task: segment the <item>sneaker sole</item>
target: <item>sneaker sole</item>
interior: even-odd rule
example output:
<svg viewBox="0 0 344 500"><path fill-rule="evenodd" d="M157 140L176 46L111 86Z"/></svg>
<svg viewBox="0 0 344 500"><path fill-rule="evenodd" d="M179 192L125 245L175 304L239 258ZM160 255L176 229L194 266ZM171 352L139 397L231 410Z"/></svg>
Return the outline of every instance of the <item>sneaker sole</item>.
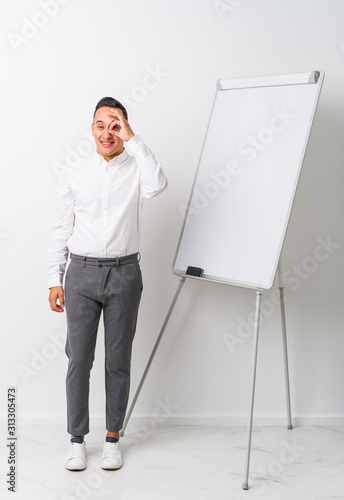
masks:
<svg viewBox="0 0 344 500"><path fill-rule="evenodd" d="M124 465L122 464L121 466L117 467L108 467L102 466L100 467L104 470L118 470Z"/></svg>
<svg viewBox="0 0 344 500"><path fill-rule="evenodd" d="M87 466L86 466L82 468L72 468L65 466L66 469L70 471L81 471L85 470Z"/></svg>

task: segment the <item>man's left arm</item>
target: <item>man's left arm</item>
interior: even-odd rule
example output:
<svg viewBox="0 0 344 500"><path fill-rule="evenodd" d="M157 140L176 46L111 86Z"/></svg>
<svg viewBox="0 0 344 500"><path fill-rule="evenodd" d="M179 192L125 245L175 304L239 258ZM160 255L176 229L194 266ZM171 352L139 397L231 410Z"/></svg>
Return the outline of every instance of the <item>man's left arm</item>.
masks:
<svg viewBox="0 0 344 500"><path fill-rule="evenodd" d="M114 125L115 135L127 143L130 148L130 152L135 158L140 170L141 180L141 184L145 198L149 198L157 195L167 187L167 179L164 172L161 167L160 161L156 158L155 154L150 150L139 136L134 134L128 122L124 117L122 111L117 109L110 109L114 118Z"/></svg>
<svg viewBox="0 0 344 500"><path fill-rule="evenodd" d="M141 184L145 197L148 198L155 196L167 188L167 179L164 172L161 167L160 161L156 158L155 154L151 151L149 149L143 141L138 135L134 135L127 143L130 148L130 152L135 158L139 167L141 176Z"/></svg>

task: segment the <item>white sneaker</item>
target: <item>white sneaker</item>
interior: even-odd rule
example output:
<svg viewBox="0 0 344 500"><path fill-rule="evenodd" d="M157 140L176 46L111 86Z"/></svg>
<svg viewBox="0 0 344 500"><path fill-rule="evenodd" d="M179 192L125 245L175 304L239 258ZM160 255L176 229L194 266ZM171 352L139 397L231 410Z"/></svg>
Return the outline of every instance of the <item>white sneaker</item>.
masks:
<svg viewBox="0 0 344 500"><path fill-rule="evenodd" d="M115 470L121 468L123 464L123 460L121 451L120 446L118 441L115 443L106 441L104 444L101 464L101 468L107 470Z"/></svg>
<svg viewBox="0 0 344 500"><path fill-rule="evenodd" d="M69 470L74 471L84 470L86 467L86 445L84 441L81 443L71 441L69 447L65 465L65 468Z"/></svg>

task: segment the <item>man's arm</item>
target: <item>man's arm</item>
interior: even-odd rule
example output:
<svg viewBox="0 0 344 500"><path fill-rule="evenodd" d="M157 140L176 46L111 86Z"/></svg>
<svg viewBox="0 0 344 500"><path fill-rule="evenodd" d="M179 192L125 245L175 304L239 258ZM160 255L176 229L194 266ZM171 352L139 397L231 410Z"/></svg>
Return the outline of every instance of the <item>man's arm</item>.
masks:
<svg viewBox="0 0 344 500"><path fill-rule="evenodd" d="M49 243L48 252L48 285L50 289L49 300L51 309L56 312L64 312L64 302L63 279L65 271L68 254L68 241L73 231L74 221L74 196L70 176L62 181L59 186L54 210L53 229L53 233Z"/></svg>
<svg viewBox="0 0 344 500"><path fill-rule="evenodd" d="M167 180L160 163L152 151L151 152L141 138L133 132L128 122L124 117L122 111L118 109L111 109L111 114L114 119L114 132L119 138L128 143L131 153L135 158L139 166L141 177L141 185L145 197L149 198L157 195L167 187Z"/></svg>

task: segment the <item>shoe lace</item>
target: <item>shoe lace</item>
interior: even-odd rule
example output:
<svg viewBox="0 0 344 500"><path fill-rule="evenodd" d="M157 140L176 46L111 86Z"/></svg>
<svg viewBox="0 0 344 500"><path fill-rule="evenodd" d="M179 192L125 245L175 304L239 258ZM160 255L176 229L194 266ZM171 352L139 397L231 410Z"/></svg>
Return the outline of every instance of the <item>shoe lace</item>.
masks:
<svg viewBox="0 0 344 500"><path fill-rule="evenodd" d="M83 458L83 448L82 444L76 443L70 443L70 452L71 458Z"/></svg>
<svg viewBox="0 0 344 500"><path fill-rule="evenodd" d="M119 453L119 447L118 442L116 443L112 443L106 442L105 445L105 454L107 457L116 458Z"/></svg>

